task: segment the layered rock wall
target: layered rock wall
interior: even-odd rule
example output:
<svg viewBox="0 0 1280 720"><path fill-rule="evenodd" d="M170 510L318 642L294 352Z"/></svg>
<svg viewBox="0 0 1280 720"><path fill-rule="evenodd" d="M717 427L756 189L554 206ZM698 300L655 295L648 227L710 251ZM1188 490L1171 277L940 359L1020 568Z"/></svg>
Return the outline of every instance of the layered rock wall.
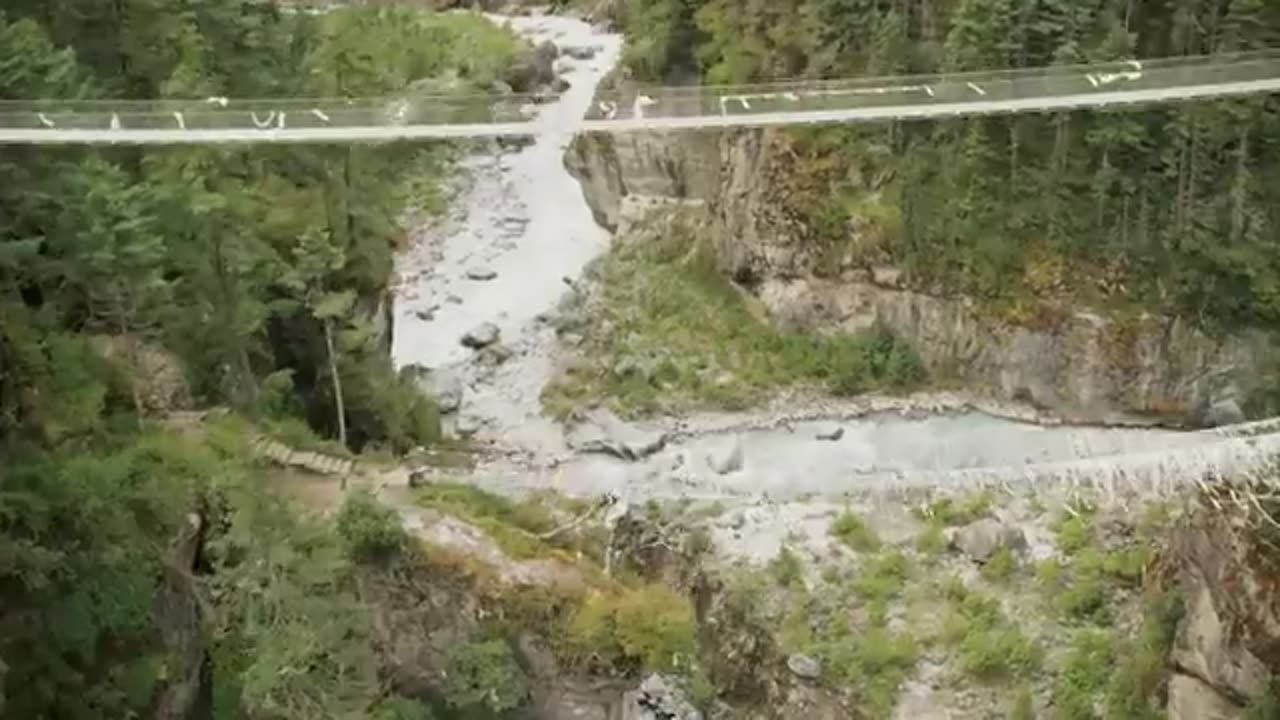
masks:
<svg viewBox="0 0 1280 720"><path fill-rule="evenodd" d="M794 150L782 130L715 133L587 135L576 139L565 161L580 181L598 222L614 230L618 225L624 198L639 195L701 200L707 205L706 234L724 271L758 296L777 322L793 328L821 332L849 332L881 322L916 348L934 378L999 398L1028 402L1069 419L1085 422L1117 422L1152 419L1175 424L1214 424L1240 421L1243 398L1267 344L1263 336L1210 337L1181 318L1160 316L1118 318L1080 308L1019 320L970 299L917 289L885 256L858 250L867 228L856 220L849 224L847 248L839 258L813 239L812 220L790 203L793 193L823 191L798 173Z"/></svg>

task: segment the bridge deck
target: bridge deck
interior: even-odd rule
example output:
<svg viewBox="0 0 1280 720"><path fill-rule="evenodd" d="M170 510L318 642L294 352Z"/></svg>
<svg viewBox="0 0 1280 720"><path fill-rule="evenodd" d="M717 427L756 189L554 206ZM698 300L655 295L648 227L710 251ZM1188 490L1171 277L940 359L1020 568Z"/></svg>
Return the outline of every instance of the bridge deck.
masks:
<svg viewBox="0 0 1280 720"><path fill-rule="evenodd" d="M1117 107L1280 92L1280 50L1242 55L949 75L711 87L649 88L626 96L602 93L585 119L569 124L537 120L538 98L518 96L410 96L374 99L202 100L117 101L0 101L0 143L102 144L258 143L379 141L609 132L658 131L798 124L860 122Z"/></svg>

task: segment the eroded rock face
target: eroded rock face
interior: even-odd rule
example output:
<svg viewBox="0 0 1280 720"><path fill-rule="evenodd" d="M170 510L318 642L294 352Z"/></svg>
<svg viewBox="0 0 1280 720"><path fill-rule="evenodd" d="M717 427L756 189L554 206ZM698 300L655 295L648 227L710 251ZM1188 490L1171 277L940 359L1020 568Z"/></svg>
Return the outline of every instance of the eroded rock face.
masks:
<svg viewBox="0 0 1280 720"><path fill-rule="evenodd" d="M1110 422L1143 417L1196 426L1228 423L1240 416L1236 377L1249 378L1266 350L1262 336L1211 338L1184 321L1166 316L1122 321L1087 312L1066 313L1041 326L1019 325L998 317L962 297L943 297L909 290L909 280L887 257L857 248L876 244L866 223L850 222L850 256L832 259L821 244L811 241L808 220L786 205L788 196L804 181L791 166L794 154L784 131L766 130L672 134L580 135L567 154L566 163L580 182L599 223L622 231L624 197L661 196L705 201L708 216L700 233L712 243L723 272L755 292L779 325L822 332L857 332L880 322L914 347L931 372L958 376L973 388L1005 399L1025 402L1081 422Z"/></svg>
<svg viewBox="0 0 1280 720"><path fill-rule="evenodd" d="M618 228L623 197L632 195L709 200L717 196L720 185L720 154L718 136L713 133L629 133L624 135L580 134L575 138L566 155L566 167L582 184L585 197L598 223L610 229Z"/></svg>
<svg viewBox="0 0 1280 720"><path fill-rule="evenodd" d="M1179 680L1178 693L1170 690L1170 717L1216 717L1191 713L1242 707L1248 700L1265 694L1273 669L1280 668L1280 552L1268 546L1258 526L1260 511L1245 511L1228 498L1207 498L1204 505L1176 535L1175 551L1181 577L1185 614L1178 630L1172 657L1177 674L1191 678Z"/></svg>
<svg viewBox="0 0 1280 720"><path fill-rule="evenodd" d="M660 675L654 674L646 678L641 684L639 688L624 695L622 703L622 720L702 720L703 716L689 701L680 687L670 679Z"/></svg>

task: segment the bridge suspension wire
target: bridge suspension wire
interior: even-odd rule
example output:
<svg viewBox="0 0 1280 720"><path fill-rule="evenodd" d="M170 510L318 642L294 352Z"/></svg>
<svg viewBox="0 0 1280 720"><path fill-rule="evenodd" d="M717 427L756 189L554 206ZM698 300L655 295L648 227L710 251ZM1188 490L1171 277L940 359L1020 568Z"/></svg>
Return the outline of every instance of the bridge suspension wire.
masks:
<svg viewBox="0 0 1280 720"><path fill-rule="evenodd" d="M717 86L641 87L625 91L599 91L584 118L552 125L538 120L538 108L550 98L525 95L428 95L411 93L381 98L202 99L133 101L36 99L0 101L0 144L149 144L329 142L376 142L396 140L541 135L547 133L665 131L798 124L868 122L1119 107L1280 92L1280 48L1240 54L1110 62L1088 65L915 76L795 81Z"/></svg>

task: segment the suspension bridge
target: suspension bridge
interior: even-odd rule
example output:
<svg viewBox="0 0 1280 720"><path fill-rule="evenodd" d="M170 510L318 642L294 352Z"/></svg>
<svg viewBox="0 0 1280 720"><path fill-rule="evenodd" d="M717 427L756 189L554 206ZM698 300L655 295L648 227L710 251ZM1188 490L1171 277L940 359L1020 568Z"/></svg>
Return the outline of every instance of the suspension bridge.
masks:
<svg viewBox="0 0 1280 720"><path fill-rule="evenodd" d="M598 92L585 116L569 120L540 110L556 96L504 95L418 95L357 99L239 99L220 97L185 100L119 101L85 100L0 100L0 144L162 144L355 142L611 133L923 119L1014 113L1044 113L1086 108L1116 108L1218 98L1242 97L1280 92L1280 49L1249 53L970 73L718 86L654 87Z"/></svg>

